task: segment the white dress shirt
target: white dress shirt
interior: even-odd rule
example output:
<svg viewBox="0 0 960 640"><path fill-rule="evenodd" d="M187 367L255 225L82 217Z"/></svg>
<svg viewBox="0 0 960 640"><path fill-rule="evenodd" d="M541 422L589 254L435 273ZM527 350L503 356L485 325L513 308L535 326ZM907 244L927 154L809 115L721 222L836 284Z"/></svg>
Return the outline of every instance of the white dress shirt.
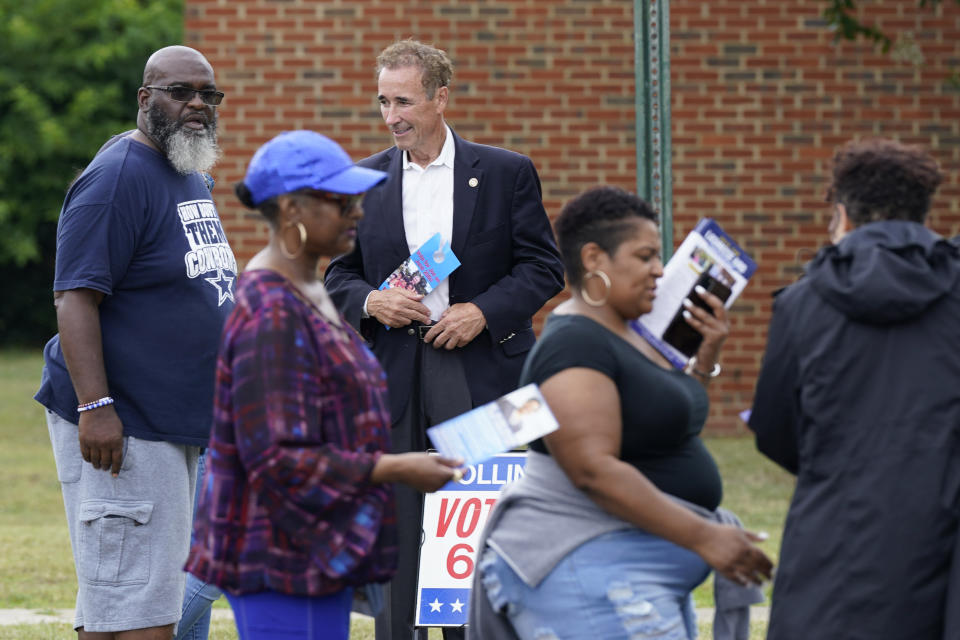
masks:
<svg viewBox="0 0 960 640"><path fill-rule="evenodd" d="M409 154L404 151L402 182L403 221L407 243L411 254L438 232L442 235L441 247L450 242L452 237L454 166L455 150L452 133L445 124L446 134L445 141L438 157L425 168L409 160ZM431 318L435 323L449 306L449 284L446 278L421 301L430 309Z"/></svg>
<svg viewBox="0 0 960 640"><path fill-rule="evenodd" d="M455 148L451 129L445 125L445 141L437 158L425 168L410 161L408 153L403 151L402 178L402 199L403 219L406 239L410 255L439 231L442 237L441 247L452 241L453 219L453 189ZM436 322L449 306L449 284L446 278L421 301L430 309L431 320ZM363 304L362 317L369 317L367 306L369 299L369 293Z"/></svg>

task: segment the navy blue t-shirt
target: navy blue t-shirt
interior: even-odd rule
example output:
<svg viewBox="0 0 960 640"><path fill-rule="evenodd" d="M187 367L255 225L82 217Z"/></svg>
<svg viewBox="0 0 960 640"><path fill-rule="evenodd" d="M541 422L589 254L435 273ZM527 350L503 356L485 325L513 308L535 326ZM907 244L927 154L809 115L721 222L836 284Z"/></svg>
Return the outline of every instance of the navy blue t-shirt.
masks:
<svg viewBox="0 0 960 640"><path fill-rule="evenodd" d="M237 265L202 174L180 175L159 152L125 137L98 154L69 190L59 219L54 291L88 288L107 294L99 307L105 365L110 394L127 436L205 446L210 433L215 360L222 326L233 306ZM77 401L57 335L46 345L43 379L34 399L67 420L78 424Z"/></svg>

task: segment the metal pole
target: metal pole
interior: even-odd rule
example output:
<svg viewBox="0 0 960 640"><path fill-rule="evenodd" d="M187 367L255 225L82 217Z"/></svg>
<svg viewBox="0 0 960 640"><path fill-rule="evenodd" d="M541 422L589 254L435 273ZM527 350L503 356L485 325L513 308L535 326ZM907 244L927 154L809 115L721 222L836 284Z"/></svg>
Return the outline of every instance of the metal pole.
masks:
<svg viewBox="0 0 960 640"><path fill-rule="evenodd" d="M637 193L651 204L659 215L663 259L669 259L673 248L672 188L670 104L669 23L669 0L634 0L635 86Z"/></svg>

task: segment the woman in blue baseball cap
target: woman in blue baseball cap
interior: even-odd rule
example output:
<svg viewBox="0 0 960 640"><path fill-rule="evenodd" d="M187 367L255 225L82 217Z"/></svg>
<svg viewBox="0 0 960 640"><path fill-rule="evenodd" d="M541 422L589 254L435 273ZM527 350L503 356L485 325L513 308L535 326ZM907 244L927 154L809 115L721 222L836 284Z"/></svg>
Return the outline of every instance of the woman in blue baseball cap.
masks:
<svg viewBox="0 0 960 640"><path fill-rule="evenodd" d="M194 541L186 568L190 573L223 589L233 607L241 640L281 637L347 639L353 588L390 579L395 567L397 550L391 482L402 482L423 491L435 491L454 477L458 462L421 453L388 454L390 421L385 374L361 338L334 307L318 275L319 259L348 252L353 248L363 192L387 178L383 172L357 167L336 142L312 131L292 131L273 138L254 154L243 181L234 189L244 206L258 209L272 229L269 244L251 259L237 285L235 307L225 325L217 363L213 430L194 527Z"/></svg>

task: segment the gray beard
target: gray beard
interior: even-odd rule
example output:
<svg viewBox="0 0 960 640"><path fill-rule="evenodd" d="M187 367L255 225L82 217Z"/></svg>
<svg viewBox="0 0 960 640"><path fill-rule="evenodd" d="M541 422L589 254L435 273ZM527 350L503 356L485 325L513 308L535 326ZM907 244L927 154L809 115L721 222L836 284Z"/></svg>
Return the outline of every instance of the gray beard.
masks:
<svg viewBox="0 0 960 640"><path fill-rule="evenodd" d="M195 172L208 172L216 163L221 153L217 144L216 125L216 115L212 122L199 131L188 129L178 122L168 120L158 106L151 105L148 111L147 127L149 135L158 145L176 171L181 174L186 175Z"/></svg>

